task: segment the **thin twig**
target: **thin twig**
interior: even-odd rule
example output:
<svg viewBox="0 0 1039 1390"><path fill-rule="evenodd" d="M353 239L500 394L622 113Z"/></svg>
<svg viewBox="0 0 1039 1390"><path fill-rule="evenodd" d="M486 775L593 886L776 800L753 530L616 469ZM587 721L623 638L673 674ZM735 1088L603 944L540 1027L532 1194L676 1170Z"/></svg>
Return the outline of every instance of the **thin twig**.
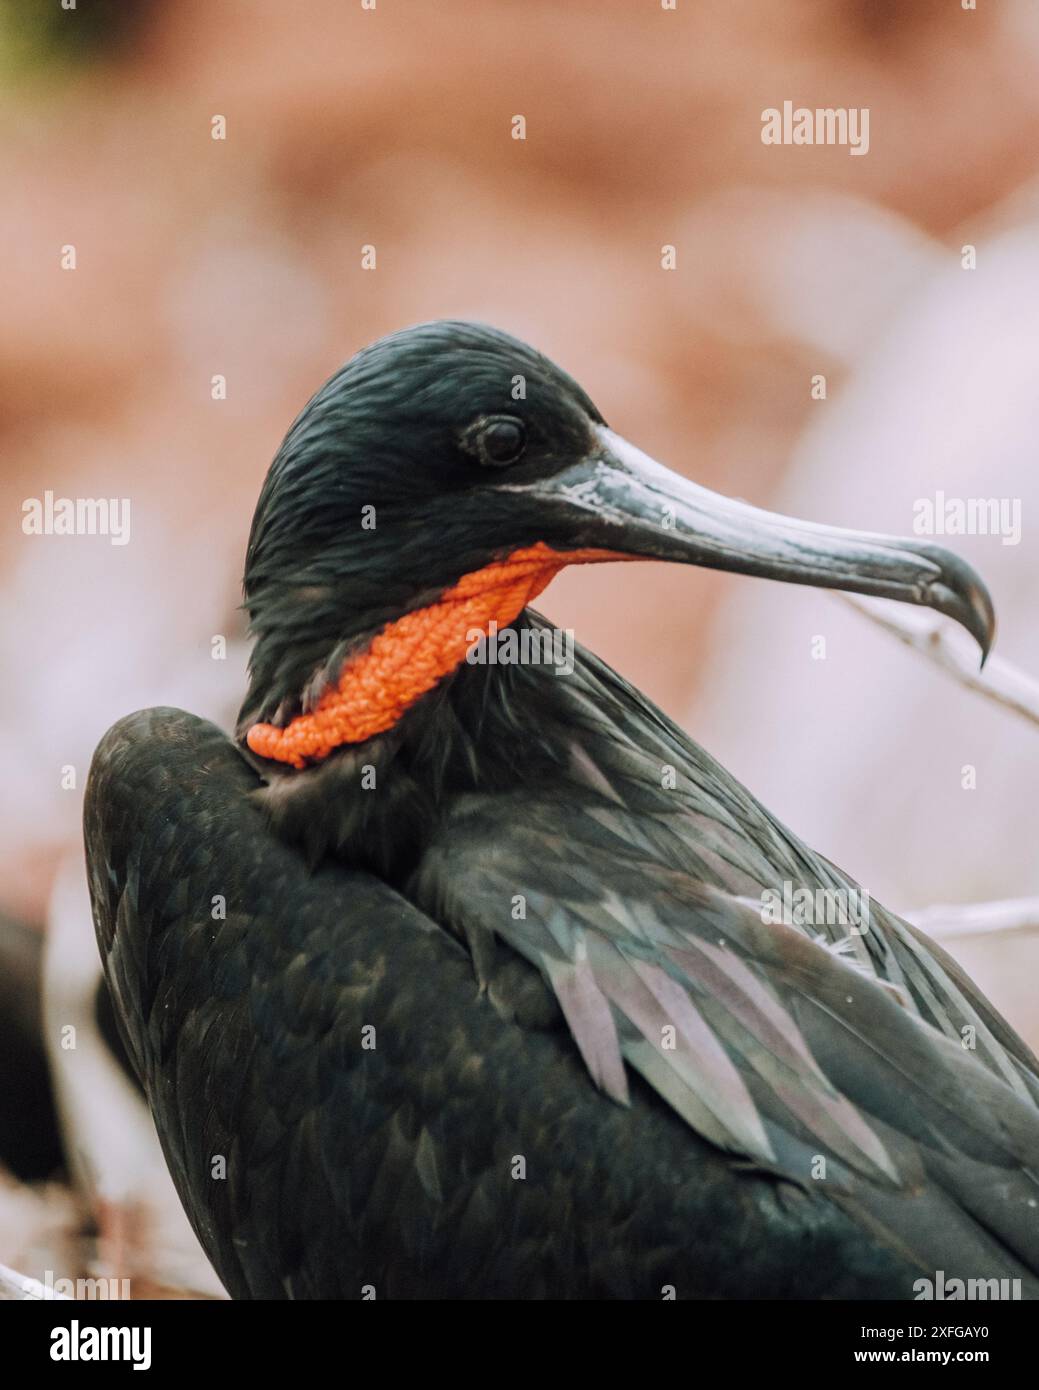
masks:
<svg viewBox="0 0 1039 1390"><path fill-rule="evenodd" d="M881 611L872 601L841 593L842 599L873 622L956 677L960 683L1039 726L1039 681L998 656L990 657L983 671L978 668L976 650L966 638L961 641L946 622L911 608Z"/></svg>
<svg viewBox="0 0 1039 1390"><path fill-rule="evenodd" d="M917 609L880 608L875 601L843 593L838 596L857 611L948 672L962 684L1039 726L1039 682L999 656L990 657L983 671L978 666L976 648L945 621ZM961 905L935 905L903 914L909 921L940 941L977 936L1027 935L1039 933L1039 898L1025 898Z"/></svg>
<svg viewBox="0 0 1039 1390"><path fill-rule="evenodd" d="M36 1280L21 1274L5 1265L0 1265L0 1301L30 1301L58 1299L67 1299L67 1295L59 1293Z"/></svg>
<svg viewBox="0 0 1039 1390"><path fill-rule="evenodd" d="M943 940L973 936L1024 935L1039 933L1039 898L1023 898L962 905L936 905L903 914L908 920L931 936Z"/></svg>

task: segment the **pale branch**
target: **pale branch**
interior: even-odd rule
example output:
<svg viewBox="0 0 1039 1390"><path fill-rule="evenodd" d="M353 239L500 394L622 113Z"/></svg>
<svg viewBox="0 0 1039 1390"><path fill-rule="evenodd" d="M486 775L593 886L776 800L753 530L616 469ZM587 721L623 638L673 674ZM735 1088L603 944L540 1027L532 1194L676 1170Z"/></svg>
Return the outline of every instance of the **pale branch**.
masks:
<svg viewBox="0 0 1039 1390"><path fill-rule="evenodd" d="M906 919L937 940L949 940L973 936L1026 935L1039 933L1039 898L1024 898L960 905L936 905L902 914Z"/></svg>
<svg viewBox="0 0 1039 1390"><path fill-rule="evenodd" d="M34 1279L24 1275L4 1265L0 1265L0 1301L10 1301L65 1300L67 1296L57 1292Z"/></svg>
<svg viewBox="0 0 1039 1390"><path fill-rule="evenodd" d="M962 684L1039 726L1039 681L999 656L991 656L983 670L979 669L976 649L967 638L960 638L946 621L915 608L881 609L873 601L841 593L840 597L853 608L952 675Z"/></svg>

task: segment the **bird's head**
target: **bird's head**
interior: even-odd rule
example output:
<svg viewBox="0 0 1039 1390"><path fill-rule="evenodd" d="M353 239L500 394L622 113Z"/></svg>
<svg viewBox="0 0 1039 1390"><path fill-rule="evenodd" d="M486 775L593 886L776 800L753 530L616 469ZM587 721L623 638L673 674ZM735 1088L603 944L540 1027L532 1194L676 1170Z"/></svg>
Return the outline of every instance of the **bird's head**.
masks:
<svg viewBox="0 0 1039 1390"><path fill-rule="evenodd" d="M581 387L545 357L502 332L468 322L435 322L396 333L361 351L320 389L293 424L270 469L254 517L245 573L245 595L255 641L250 690L239 730L257 756L302 767L391 728L409 708L464 660L475 630L506 626L565 564L637 558L673 561L925 604L961 622L987 653L995 627L992 606L982 581L967 564L938 546L793 520L714 494L657 463L611 430Z"/></svg>

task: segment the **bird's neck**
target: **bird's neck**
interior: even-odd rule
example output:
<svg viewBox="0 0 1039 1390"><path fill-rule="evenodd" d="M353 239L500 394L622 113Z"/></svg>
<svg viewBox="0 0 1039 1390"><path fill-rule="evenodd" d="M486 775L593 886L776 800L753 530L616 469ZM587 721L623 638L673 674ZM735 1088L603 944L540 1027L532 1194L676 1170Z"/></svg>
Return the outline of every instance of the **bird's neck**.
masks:
<svg viewBox="0 0 1039 1390"><path fill-rule="evenodd" d="M517 550L502 560L466 574L434 603L408 613L385 625L362 650L354 653L344 662L337 680L327 688L310 711L299 714L283 726L262 722L251 725L246 734L247 747L258 757L304 770L345 745L360 745L397 727L406 713L475 652L481 638L510 625L565 565L630 558L610 551L590 549L559 552L540 542Z"/></svg>
<svg viewBox="0 0 1039 1390"><path fill-rule="evenodd" d="M463 662L385 732L358 744L344 744L327 757L298 770L288 764L250 759L267 774L257 794L274 834L299 848L312 866L329 856L376 873L404 890L447 806L471 793L507 790L526 781L547 786L570 755L566 740L544 739L546 726L567 727L567 701L573 681L580 680L581 651L576 652L578 674L557 679L563 672L555 660L555 630L527 608L500 637L515 637L519 660L498 650L492 660ZM536 660L523 660L523 652L536 653Z"/></svg>

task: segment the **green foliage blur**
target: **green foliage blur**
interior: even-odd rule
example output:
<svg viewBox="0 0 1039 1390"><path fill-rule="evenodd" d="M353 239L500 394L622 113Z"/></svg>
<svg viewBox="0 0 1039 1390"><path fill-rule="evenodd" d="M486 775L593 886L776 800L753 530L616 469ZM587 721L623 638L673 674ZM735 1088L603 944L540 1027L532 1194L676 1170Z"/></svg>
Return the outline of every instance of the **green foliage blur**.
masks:
<svg viewBox="0 0 1039 1390"><path fill-rule="evenodd" d="M42 77L73 67L102 61L128 46L153 10L153 0L0 0L0 71L8 78Z"/></svg>

